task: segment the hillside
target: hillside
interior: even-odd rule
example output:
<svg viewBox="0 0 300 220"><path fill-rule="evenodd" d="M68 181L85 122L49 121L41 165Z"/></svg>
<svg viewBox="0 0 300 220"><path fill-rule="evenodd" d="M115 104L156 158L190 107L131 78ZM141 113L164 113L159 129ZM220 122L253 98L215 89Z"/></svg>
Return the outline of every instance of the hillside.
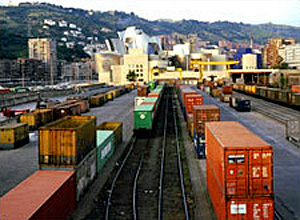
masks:
<svg viewBox="0 0 300 220"><path fill-rule="evenodd" d="M129 14L117 11L111 12L89 11L81 9L69 8L63 8L62 6L52 5L47 3L33 4L35 5L22 3L17 7L0 7L0 58L13 58L27 55L27 39L30 37L51 37L55 39L59 42L67 41L82 44L87 43L91 41L101 43L106 39L110 37L117 37L116 32L124 29L128 26L134 25L151 35L171 34L175 32L183 34L197 33L200 38L216 43L220 40L228 40L239 43L244 42L248 42L252 33L255 43L261 44L265 44L268 38L275 37L282 37L286 38L291 37L299 39L299 28L281 25L268 24L256 25L223 21L214 22L212 23L193 20L185 20L174 22L166 20L162 20L150 21L139 17L132 13ZM65 47L59 47L58 58L71 59L64 54L72 54L72 50L65 53ZM78 46L74 50L75 54L83 48ZM80 51L78 57L82 56Z"/></svg>

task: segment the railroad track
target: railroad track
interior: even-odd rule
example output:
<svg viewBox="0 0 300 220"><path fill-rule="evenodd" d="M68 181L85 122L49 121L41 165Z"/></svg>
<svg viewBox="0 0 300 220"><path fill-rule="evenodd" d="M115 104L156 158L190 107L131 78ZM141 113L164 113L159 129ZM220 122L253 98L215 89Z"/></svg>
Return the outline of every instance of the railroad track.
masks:
<svg viewBox="0 0 300 220"><path fill-rule="evenodd" d="M164 134L164 138L162 148L161 164L160 177L159 194L158 201L158 219L184 219L188 220L189 218L188 206L186 197L184 179L182 166L180 153L180 149L178 139L178 131L176 115L176 108L173 104L174 95L172 90L171 100L169 100L171 109L168 110L169 113L165 122L165 126L167 130Z"/></svg>
<svg viewBox="0 0 300 220"><path fill-rule="evenodd" d="M254 110L265 115L282 123L285 123L290 120L297 120L299 117L299 111L277 104L266 101L261 99L255 98L251 96L236 92L233 93L235 94L239 94L237 95L248 99L252 101L251 102L253 109Z"/></svg>
<svg viewBox="0 0 300 220"><path fill-rule="evenodd" d="M100 199L104 205L98 208L98 212L89 219L106 219L104 220L114 219L184 219L189 220L188 206L186 196L178 139L178 134L176 116L176 108L172 105L173 94L173 90L168 90L164 96L164 100L161 104L161 109L158 116L156 130L152 136L147 138L135 137L128 149L114 176L105 188L105 199Z"/></svg>

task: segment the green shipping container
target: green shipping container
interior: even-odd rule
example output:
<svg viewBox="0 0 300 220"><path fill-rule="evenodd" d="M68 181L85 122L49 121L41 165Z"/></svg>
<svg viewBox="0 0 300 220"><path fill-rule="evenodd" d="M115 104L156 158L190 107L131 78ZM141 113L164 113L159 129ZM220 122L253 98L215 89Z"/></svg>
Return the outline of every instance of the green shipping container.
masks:
<svg viewBox="0 0 300 220"><path fill-rule="evenodd" d="M144 99L143 102L157 102L159 98L157 97L148 97Z"/></svg>
<svg viewBox="0 0 300 220"><path fill-rule="evenodd" d="M141 105L136 107L134 111L134 129L136 130L143 129L152 130L154 114L154 105L150 105L150 104L148 105Z"/></svg>
<svg viewBox="0 0 300 220"><path fill-rule="evenodd" d="M97 150L97 171L98 175L102 170L107 161L111 158L114 153L115 149L114 140L114 135L113 131L105 130L97 130L96 133L97 138L96 142Z"/></svg>

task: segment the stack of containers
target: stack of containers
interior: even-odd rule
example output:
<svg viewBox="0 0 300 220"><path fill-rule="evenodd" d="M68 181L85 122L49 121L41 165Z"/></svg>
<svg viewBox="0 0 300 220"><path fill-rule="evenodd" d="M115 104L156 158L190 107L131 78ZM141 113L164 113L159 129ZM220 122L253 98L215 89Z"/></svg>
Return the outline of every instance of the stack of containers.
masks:
<svg viewBox="0 0 300 220"><path fill-rule="evenodd" d="M203 105L203 99L202 95L198 94L196 95L186 95L185 98L185 109L186 113L187 123L189 133L193 138L193 130L194 132L193 125L193 106L196 105Z"/></svg>
<svg viewBox="0 0 300 220"><path fill-rule="evenodd" d="M76 170L76 199L78 202L89 184L93 181L96 176L96 151L95 147L96 123L96 116L68 116L49 124L39 129L39 165L40 169L69 170Z"/></svg>
<svg viewBox="0 0 300 220"><path fill-rule="evenodd" d="M232 96L233 88L231 85L223 85L222 87L222 91L220 97L220 101L227 103L230 101L230 97Z"/></svg>
<svg viewBox="0 0 300 220"><path fill-rule="evenodd" d="M207 187L218 219L222 220L229 219L274 219L274 213L273 176L273 150L271 146L237 122L211 122L206 124L207 164Z"/></svg>
<svg viewBox="0 0 300 220"><path fill-rule="evenodd" d="M205 158L205 126L207 122L216 121L220 121L220 108L214 105L194 105L193 108L193 118L194 124L193 122L194 132L193 137L195 150L199 159L204 158Z"/></svg>
<svg viewBox="0 0 300 220"><path fill-rule="evenodd" d="M185 104L186 96L189 95L197 95L198 93L196 91L189 87L187 87L182 89L181 88L180 97L180 104L182 111L184 115L184 119L186 120L187 119L187 115L185 114L187 114L185 106L186 106Z"/></svg>

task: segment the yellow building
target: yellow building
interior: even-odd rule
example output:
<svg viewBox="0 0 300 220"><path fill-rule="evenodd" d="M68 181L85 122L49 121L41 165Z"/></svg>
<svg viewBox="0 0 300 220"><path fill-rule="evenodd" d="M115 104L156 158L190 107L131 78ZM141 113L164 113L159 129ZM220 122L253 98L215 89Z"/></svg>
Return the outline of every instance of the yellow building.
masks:
<svg viewBox="0 0 300 220"><path fill-rule="evenodd" d="M122 80L126 79L127 75L130 71L132 71L136 74L137 78L137 83L141 83L148 82L149 80L149 59L147 54L144 54L142 49L140 48L136 48L132 49L129 49L128 54L124 54L124 62L123 75Z"/></svg>

